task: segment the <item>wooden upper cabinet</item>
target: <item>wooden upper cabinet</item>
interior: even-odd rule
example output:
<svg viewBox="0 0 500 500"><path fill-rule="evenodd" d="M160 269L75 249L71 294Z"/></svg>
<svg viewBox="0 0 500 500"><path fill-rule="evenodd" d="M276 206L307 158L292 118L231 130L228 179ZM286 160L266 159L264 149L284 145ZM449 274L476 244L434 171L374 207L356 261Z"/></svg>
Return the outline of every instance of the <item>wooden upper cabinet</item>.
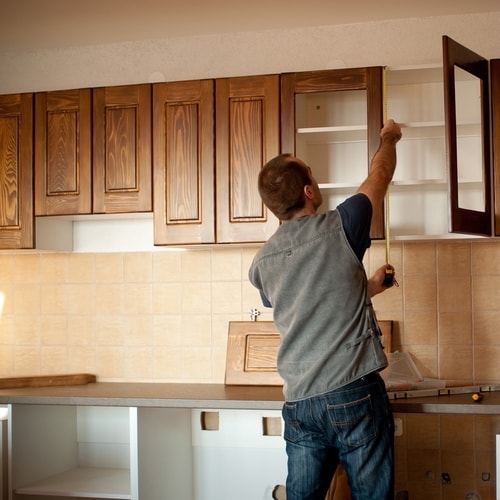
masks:
<svg viewBox="0 0 500 500"><path fill-rule="evenodd" d="M371 159L378 149L380 140L380 132L383 122L383 68L379 67L315 71L283 74L281 80L281 149L283 153L295 154L308 163L320 185L327 208L332 209L350 194L354 193L367 175ZM371 238L384 238L384 206L374 207L371 230Z"/></svg>
<svg viewBox="0 0 500 500"><path fill-rule="evenodd" d="M34 237L33 184L32 172L33 168L33 94L14 94L0 96L0 249L21 249L34 247Z"/></svg>
<svg viewBox="0 0 500 500"><path fill-rule="evenodd" d="M83 89L43 92L36 94L35 99L35 215L73 215L99 213L114 213L147 212L152 210L151 143L151 88L148 84L90 89Z"/></svg>
<svg viewBox="0 0 500 500"><path fill-rule="evenodd" d="M59 215L90 214L92 210L91 147L91 89L71 90L44 92L35 94L35 215Z"/></svg>
<svg viewBox="0 0 500 500"><path fill-rule="evenodd" d="M154 172L154 198L155 244L191 244L257 242L265 241L277 228L279 222L263 205L258 194L257 183L258 174L264 163L279 153L279 76L258 76L236 78L153 84Z"/></svg>
<svg viewBox="0 0 500 500"><path fill-rule="evenodd" d="M151 92L151 84L118 86L93 89L93 96L93 213L115 213L148 212L152 210Z"/></svg>
<svg viewBox="0 0 500 500"><path fill-rule="evenodd" d="M279 153L279 92L279 75L264 75L262 76L224 78L216 80L216 237L218 243L259 242L266 241L278 228L278 220L264 205L259 196L257 183L258 175L263 165Z"/></svg>
<svg viewBox="0 0 500 500"><path fill-rule="evenodd" d="M214 80L198 80L193 81L153 84L153 121L154 223L155 245L215 243L214 205Z"/></svg>

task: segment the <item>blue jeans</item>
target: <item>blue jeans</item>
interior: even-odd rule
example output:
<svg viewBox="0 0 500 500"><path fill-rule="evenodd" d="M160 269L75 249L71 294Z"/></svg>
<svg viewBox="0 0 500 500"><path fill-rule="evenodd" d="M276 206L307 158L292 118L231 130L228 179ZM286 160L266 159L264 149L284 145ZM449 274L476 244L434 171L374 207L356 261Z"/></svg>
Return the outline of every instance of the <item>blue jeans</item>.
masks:
<svg viewBox="0 0 500 500"><path fill-rule="evenodd" d="M352 500L390 500L394 498L393 488L394 478L393 468L394 422L383 379L375 372L347 385L323 395L293 402L285 402L282 412L285 424L284 433L288 458L288 474L286 486L287 500L324 500L334 473L339 462L343 465L348 477Z"/></svg>

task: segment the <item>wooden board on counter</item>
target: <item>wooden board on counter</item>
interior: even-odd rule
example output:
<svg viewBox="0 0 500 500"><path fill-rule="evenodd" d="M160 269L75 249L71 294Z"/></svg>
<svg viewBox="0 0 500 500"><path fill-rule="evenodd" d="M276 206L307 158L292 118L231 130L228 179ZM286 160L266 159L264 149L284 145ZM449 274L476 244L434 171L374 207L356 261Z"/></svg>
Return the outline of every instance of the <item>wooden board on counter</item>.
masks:
<svg viewBox="0 0 500 500"><path fill-rule="evenodd" d="M227 352L225 384L230 385L258 385L283 386L283 381L277 371L277 353L280 337L273 321L236 321L229 323L229 332ZM393 320L383 320L378 322L382 333L382 340L386 352L392 352L392 338Z"/></svg>
<svg viewBox="0 0 500 500"><path fill-rule="evenodd" d="M73 385L83 385L96 382L96 376L91 374L70 374L66 375L31 376L24 377L0 378L0 389L35 387L60 386Z"/></svg>

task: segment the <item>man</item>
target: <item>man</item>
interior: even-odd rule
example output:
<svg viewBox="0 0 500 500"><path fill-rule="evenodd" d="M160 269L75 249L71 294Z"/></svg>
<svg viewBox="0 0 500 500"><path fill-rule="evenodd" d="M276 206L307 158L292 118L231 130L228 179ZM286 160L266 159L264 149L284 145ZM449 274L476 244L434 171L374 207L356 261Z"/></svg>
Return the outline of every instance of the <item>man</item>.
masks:
<svg viewBox="0 0 500 500"><path fill-rule="evenodd" d="M309 166L291 155L280 155L266 164L259 174L259 193L264 203L283 223L257 254L249 271L250 282L260 291L265 305L273 307L273 317L280 334L280 346L278 352L278 370L284 381L284 434L288 459L287 500L324 500L337 465L341 462L348 475L352 500L388 500L393 498L393 418L384 383L378 372L388 365L380 340L380 332L370 298L385 290L384 279L386 266L381 266L368 281L362 262L366 250L370 245L369 233L373 208L382 204L396 166L396 145L401 137L400 125L389 119L381 130L379 148L371 162L368 176L356 193L333 210L318 215L317 210L322 202L322 194Z"/></svg>

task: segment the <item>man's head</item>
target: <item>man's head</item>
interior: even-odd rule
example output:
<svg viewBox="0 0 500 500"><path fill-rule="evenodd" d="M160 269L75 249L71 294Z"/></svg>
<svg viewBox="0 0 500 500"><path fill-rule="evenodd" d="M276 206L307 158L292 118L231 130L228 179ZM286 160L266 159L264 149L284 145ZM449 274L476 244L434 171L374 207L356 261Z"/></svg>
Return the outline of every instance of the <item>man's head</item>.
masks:
<svg viewBox="0 0 500 500"><path fill-rule="evenodd" d="M311 214L322 204L322 198L318 185L312 174L310 169L305 163L289 154L283 154L274 158L264 165L259 174L258 183L259 193L265 205L281 220L285 221L291 219L305 208L309 208Z"/></svg>

